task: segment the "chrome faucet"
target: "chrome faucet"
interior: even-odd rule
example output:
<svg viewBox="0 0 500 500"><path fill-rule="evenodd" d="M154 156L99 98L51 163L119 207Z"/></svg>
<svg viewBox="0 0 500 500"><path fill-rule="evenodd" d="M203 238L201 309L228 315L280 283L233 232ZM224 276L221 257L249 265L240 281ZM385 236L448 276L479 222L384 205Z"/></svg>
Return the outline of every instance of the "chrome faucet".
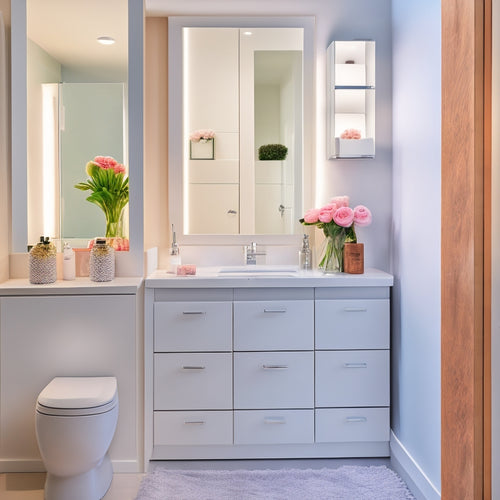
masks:
<svg viewBox="0 0 500 500"><path fill-rule="evenodd" d="M256 265L257 257L257 256L261 256L266 255L266 252L258 251L257 250L257 242L253 242L249 244L251 245L244 245L245 263L247 265Z"/></svg>

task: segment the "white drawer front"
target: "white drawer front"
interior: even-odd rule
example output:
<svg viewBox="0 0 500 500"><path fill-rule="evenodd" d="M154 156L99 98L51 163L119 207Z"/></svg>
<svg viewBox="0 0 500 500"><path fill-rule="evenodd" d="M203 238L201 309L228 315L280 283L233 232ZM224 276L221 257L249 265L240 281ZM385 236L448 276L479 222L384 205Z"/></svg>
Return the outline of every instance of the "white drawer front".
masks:
<svg viewBox="0 0 500 500"><path fill-rule="evenodd" d="M299 408L312 408L314 401L314 357L313 352L253 352L249 353L234 353L234 409Z"/></svg>
<svg viewBox="0 0 500 500"><path fill-rule="evenodd" d="M390 362L388 349L379 351L322 351L316 352L316 407L322 407L389 406L390 390Z"/></svg>
<svg viewBox="0 0 500 500"><path fill-rule="evenodd" d="M390 423L389 408L344 408L340 409L320 409L316 410L316 442L358 442L389 441Z"/></svg>
<svg viewBox="0 0 500 500"><path fill-rule="evenodd" d="M232 409L232 354L226 353L186 353L164 354L154 354L154 410L227 409Z"/></svg>
<svg viewBox="0 0 500 500"><path fill-rule="evenodd" d="M154 445L231 445L233 442L233 416L232 411L186 412L175 411L163 412L154 412Z"/></svg>
<svg viewBox="0 0 500 500"><path fill-rule="evenodd" d="M215 351L232 351L232 304L228 302L157 302L154 306L154 348L156 352Z"/></svg>
<svg viewBox="0 0 500 500"><path fill-rule="evenodd" d="M389 349L389 323L390 319L389 300L383 299L357 300L317 300L315 308L316 334L316 349Z"/></svg>
<svg viewBox="0 0 500 500"><path fill-rule="evenodd" d="M314 443L314 410L263 410L255 411L245 410L245 411L234 411L234 438L235 444L259 444Z"/></svg>
<svg viewBox="0 0 500 500"><path fill-rule="evenodd" d="M260 301L234 302L234 349L238 351L292 350L309 350L314 348L314 302L310 300L292 300L288 301Z"/></svg>

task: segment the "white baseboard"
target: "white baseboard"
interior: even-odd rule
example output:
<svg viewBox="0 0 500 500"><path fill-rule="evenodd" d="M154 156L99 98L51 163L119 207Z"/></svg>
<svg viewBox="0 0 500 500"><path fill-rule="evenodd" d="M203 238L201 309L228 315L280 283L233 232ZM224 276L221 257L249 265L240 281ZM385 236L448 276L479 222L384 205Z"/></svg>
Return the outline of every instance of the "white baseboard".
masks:
<svg viewBox="0 0 500 500"><path fill-rule="evenodd" d="M391 456L391 464L394 469L407 484L414 496L419 500L441 500L441 494L424 472L391 430L390 444Z"/></svg>
<svg viewBox="0 0 500 500"><path fill-rule="evenodd" d="M24 472L28 473L33 472L45 472L45 468L42 460L5 459L0 459L0 473L7 473ZM140 465L138 460L112 460L113 472L118 473L137 473L142 472L142 463Z"/></svg>

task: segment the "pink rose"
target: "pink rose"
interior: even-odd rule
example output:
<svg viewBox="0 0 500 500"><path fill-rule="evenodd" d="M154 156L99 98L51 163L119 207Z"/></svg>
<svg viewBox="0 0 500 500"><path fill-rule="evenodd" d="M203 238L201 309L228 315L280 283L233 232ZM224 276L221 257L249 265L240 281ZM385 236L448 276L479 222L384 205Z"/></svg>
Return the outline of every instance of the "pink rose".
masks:
<svg viewBox="0 0 500 500"><path fill-rule="evenodd" d="M352 225L354 218L354 213L352 209L348 207L344 206L336 210L333 216L333 221L338 225L342 227L349 227Z"/></svg>
<svg viewBox="0 0 500 500"><path fill-rule="evenodd" d="M361 227L370 225L372 221L372 215L369 209L362 205L359 205L354 208L354 223Z"/></svg>
<svg viewBox="0 0 500 500"><path fill-rule="evenodd" d="M342 139L360 139L361 137L361 133L359 130L350 128L352 129L347 129L343 131L340 137Z"/></svg>
<svg viewBox="0 0 500 500"><path fill-rule="evenodd" d="M318 216L319 218L320 209L316 209L315 208L307 210L304 216L304 222L309 223L317 223L319 219Z"/></svg>
<svg viewBox="0 0 500 500"><path fill-rule="evenodd" d="M326 206L322 208L321 207L318 218L320 222L327 223L331 222L333 218L334 209L333 211L331 206Z"/></svg>
<svg viewBox="0 0 500 500"><path fill-rule="evenodd" d="M198 142L201 140L206 140L211 139L215 137L215 131L214 131L210 129L202 129L194 132L190 134L189 139L193 142Z"/></svg>
<svg viewBox="0 0 500 500"><path fill-rule="evenodd" d="M335 197L330 200L330 204L334 205L338 208L343 207L348 207L349 205L349 197L347 196L338 196L336 197Z"/></svg>

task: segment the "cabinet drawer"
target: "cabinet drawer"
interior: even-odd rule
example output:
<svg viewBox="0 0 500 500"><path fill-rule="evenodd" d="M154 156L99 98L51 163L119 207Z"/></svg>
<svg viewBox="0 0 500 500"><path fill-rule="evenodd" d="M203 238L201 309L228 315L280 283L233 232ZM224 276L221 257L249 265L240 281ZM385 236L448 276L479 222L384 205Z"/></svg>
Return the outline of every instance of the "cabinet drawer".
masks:
<svg viewBox="0 0 500 500"><path fill-rule="evenodd" d="M389 408L344 408L340 409L319 409L315 411L316 425L316 442L359 442L382 441L389 441L390 423Z"/></svg>
<svg viewBox="0 0 500 500"><path fill-rule="evenodd" d="M253 352L249 353L234 353L234 409L299 408L312 408L314 401L314 358L312 352Z"/></svg>
<svg viewBox="0 0 500 500"><path fill-rule="evenodd" d="M156 410L225 409L232 409L232 355L228 353L186 353L164 354L154 354L154 406Z"/></svg>
<svg viewBox="0 0 500 500"><path fill-rule="evenodd" d="M156 352L209 351L232 351L232 303L228 302L156 302L154 306L154 348Z"/></svg>
<svg viewBox="0 0 500 500"><path fill-rule="evenodd" d="M310 300L293 300L289 301L260 301L234 302L234 349L240 351L291 350L309 350L314 348L314 302Z"/></svg>
<svg viewBox="0 0 500 500"><path fill-rule="evenodd" d="M154 412L154 445L230 445L233 441L233 416L232 411L184 412L177 411L161 412Z"/></svg>
<svg viewBox="0 0 500 500"><path fill-rule="evenodd" d="M234 438L235 444L261 444L314 443L314 410L263 410L255 411L245 410L245 411L234 411Z"/></svg>
<svg viewBox="0 0 500 500"><path fill-rule="evenodd" d="M385 350L378 351L324 351L316 352L316 407L342 407L389 406L389 392L390 388L389 381L390 368L389 361L389 351Z"/></svg>
<svg viewBox="0 0 500 500"><path fill-rule="evenodd" d="M369 300L317 300L315 307L316 337L316 349L389 349L389 323L390 319L389 300L383 299L371 299Z"/></svg>

